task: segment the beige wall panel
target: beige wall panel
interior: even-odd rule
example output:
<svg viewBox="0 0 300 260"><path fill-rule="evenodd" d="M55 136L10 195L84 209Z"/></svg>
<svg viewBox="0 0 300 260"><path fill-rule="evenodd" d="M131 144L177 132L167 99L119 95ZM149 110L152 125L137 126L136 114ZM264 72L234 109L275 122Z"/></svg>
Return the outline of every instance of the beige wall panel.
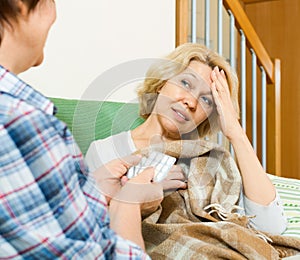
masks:
<svg viewBox="0 0 300 260"><path fill-rule="evenodd" d="M281 59L282 77L281 93L282 101L282 112L281 116L282 120L282 176L296 178L300 179L300 70L300 0L278 0L268 2L245 5L245 9L258 34L269 53L271 57Z"/></svg>

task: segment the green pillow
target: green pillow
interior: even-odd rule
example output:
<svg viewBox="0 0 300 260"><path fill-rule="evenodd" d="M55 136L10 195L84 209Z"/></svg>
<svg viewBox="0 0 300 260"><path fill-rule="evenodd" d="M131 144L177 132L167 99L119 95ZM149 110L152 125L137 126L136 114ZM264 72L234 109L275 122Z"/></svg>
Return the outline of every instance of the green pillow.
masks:
<svg viewBox="0 0 300 260"><path fill-rule="evenodd" d="M296 179L282 177L271 175L269 176L277 190L282 200L285 213L288 219L288 225L286 230L283 235L296 237L300 238L300 180Z"/></svg>
<svg viewBox="0 0 300 260"><path fill-rule="evenodd" d="M144 121L138 114L138 103L129 103L106 101L92 101L71 99L51 98L58 110L56 116L67 124L80 148L83 154L85 154L91 142L95 140L104 138L118 133L122 131L133 129L139 125Z"/></svg>

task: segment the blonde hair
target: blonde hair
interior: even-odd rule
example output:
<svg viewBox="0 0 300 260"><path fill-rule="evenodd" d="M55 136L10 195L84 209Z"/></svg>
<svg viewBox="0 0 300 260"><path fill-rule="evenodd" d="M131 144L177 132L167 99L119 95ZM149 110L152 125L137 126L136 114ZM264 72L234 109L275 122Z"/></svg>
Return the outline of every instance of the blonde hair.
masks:
<svg viewBox="0 0 300 260"><path fill-rule="evenodd" d="M153 64L146 73L146 77L142 85L138 88L137 93L139 98L140 110L140 116L145 119L149 117L154 107L158 94L158 92L166 83L170 79L184 71L189 65L192 60L195 60L207 65L213 69L218 66L220 70L224 70L229 86L231 99L237 114L239 114L238 95L238 79L235 71L225 59L225 58L203 45L195 43L186 43L179 46L164 59L159 61L159 63ZM197 127L198 133L200 137L204 137L206 135L215 133L219 128L216 109L214 109L210 116Z"/></svg>

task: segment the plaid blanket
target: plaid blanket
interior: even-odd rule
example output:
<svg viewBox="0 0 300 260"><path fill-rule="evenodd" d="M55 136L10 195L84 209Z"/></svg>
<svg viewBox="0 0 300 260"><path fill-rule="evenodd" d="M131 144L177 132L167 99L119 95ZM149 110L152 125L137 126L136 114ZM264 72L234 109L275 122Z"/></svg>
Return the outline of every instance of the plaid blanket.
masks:
<svg viewBox="0 0 300 260"><path fill-rule="evenodd" d="M144 218L143 223L143 234L148 254L154 259L253 259L278 259L300 253L300 240L295 238L271 235L252 229L249 225L249 217L235 213L241 190L241 177L235 162L228 152L212 143L201 140L191 141L177 141L161 145L151 146L151 148L178 158L178 162L183 168L188 178L188 189L176 191L165 197L160 206L157 210ZM147 155L149 149L141 151Z"/></svg>

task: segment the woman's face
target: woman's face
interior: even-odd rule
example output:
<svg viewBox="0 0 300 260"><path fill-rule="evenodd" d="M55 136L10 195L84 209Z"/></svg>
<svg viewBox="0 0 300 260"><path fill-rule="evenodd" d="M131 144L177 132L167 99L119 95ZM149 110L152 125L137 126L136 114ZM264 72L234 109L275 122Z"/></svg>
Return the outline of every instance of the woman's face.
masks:
<svg viewBox="0 0 300 260"><path fill-rule="evenodd" d="M193 131L210 115L214 107L214 103L210 86L212 82L210 77L212 70L209 66L197 61L191 61L186 70L174 77L168 80L165 85L161 88L153 111L157 116L160 124L166 133L174 138L179 138L183 135Z"/></svg>
<svg viewBox="0 0 300 260"><path fill-rule="evenodd" d="M54 0L41 0L37 5L34 10L23 16L23 19L21 20L22 28L21 34L22 40L26 47L28 52L28 61L31 62L31 66L36 66L40 64L43 60L44 56L44 48L48 33L56 18L56 8Z"/></svg>

